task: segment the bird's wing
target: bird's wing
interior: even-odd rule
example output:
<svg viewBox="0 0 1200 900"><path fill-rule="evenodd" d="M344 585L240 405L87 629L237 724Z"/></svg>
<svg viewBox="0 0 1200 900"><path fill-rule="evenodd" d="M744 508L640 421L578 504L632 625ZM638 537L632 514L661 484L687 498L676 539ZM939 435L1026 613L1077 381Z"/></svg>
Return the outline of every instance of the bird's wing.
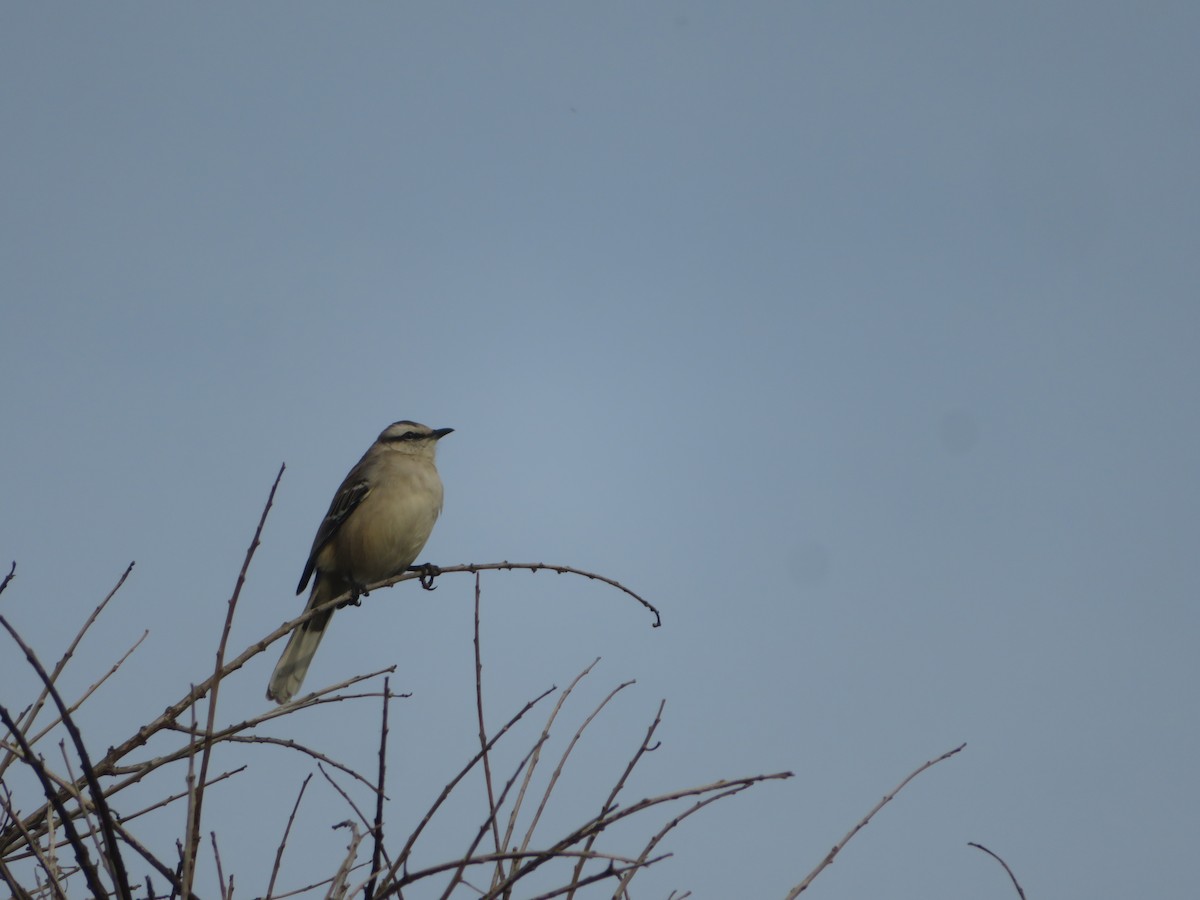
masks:
<svg viewBox="0 0 1200 900"><path fill-rule="evenodd" d="M371 490L370 482L362 474L358 465L341 485L332 502L330 507L319 528L297 589L297 594L301 593L307 585L313 573L319 552L334 536L342 525L369 494Z"/></svg>

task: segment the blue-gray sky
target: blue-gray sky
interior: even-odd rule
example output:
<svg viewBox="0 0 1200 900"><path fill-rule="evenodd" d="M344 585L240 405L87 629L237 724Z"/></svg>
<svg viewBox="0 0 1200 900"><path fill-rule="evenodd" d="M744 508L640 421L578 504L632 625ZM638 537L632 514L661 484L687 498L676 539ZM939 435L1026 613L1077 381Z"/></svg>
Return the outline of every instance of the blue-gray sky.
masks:
<svg viewBox="0 0 1200 900"><path fill-rule="evenodd" d="M69 670L67 685L84 688L147 627L148 642L90 706L99 748L153 715L209 670L227 599L277 465L289 465L242 601L233 642L246 645L300 609L292 589L336 483L384 425L404 417L458 429L440 448L447 507L424 556L437 562L543 560L594 569L631 585L662 608L663 629L617 593L578 579L511 573L482 579L487 690L492 723L601 656L565 736L612 685L636 677L598 728L554 815L565 825L591 814L665 696L662 742L629 798L724 777L791 768L797 774L688 819L668 844L677 857L640 877L645 896L781 897L904 773L964 740L966 752L921 776L858 837L812 889L824 897L1014 897L1000 868L965 843L981 841L1008 859L1031 897L1191 896L1198 804L1200 336L1200 126L1195 3L702 3L565 4L6 4L0 12L0 431L0 556L19 565L0 608L50 658L132 558L136 572ZM311 687L396 662L395 688L414 693L393 708L394 829L418 813L474 746L470 579L458 575L429 595L405 584L337 617L310 675ZM309 760L256 748L249 773L209 794L205 812L246 895L265 890L265 868ZM337 865L345 807L326 785L313 783L285 870L290 887ZM348 707L311 713L284 731L365 769L374 768L373 713ZM261 711L272 651L227 684L222 719ZM3 703L23 706L24 662L0 650ZM464 831L447 827L429 852L460 853ZM159 819L166 854L182 811Z"/></svg>

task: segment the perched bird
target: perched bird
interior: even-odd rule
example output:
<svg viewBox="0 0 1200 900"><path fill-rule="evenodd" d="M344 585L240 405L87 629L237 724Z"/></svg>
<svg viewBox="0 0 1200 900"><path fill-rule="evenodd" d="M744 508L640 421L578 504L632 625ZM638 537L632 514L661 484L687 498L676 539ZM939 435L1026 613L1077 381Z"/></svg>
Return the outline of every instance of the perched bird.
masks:
<svg viewBox="0 0 1200 900"><path fill-rule="evenodd" d="M454 430L450 428L433 429L406 419L389 425L346 476L317 532L296 593L301 593L312 577L313 583L306 609L313 609L349 591L356 594L369 584L398 575L411 567L430 535L443 505L443 488L435 464L436 442ZM294 630L268 684L267 697L283 705L298 692L333 612L332 608L307 620Z"/></svg>

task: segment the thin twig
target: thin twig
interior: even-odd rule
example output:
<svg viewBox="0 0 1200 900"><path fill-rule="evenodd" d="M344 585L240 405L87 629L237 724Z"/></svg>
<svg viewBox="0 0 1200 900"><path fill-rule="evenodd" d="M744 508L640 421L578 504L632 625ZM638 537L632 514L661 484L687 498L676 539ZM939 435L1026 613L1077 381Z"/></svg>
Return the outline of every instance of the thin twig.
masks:
<svg viewBox="0 0 1200 900"><path fill-rule="evenodd" d="M489 815L495 852L500 853L502 849L497 821L497 807L494 792L489 754L487 750L487 737L484 718L482 679L482 665L480 631L480 602L481 596L480 575L476 571L474 590L474 649L476 704L478 728L478 736L481 749L483 770L488 802ZM498 879L503 873L502 868L495 873L494 878ZM453 887L461 873L461 869L451 883Z"/></svg>
<svg viewBox="0 0 1200 900"><path fill-rule="evenodd" d="M192 843L193 830L198 821L195 817L196 799L195 752L199 734L196 707L194 703L189 709L191 725L188 731L189 739L186 746L187 762L187 770L185 778L187 797L185 816L185 839L181 842L177 839L179 854L180 884L183 888L181 894L191 893L191 874L194 870L197 849Z"/></svg>
<svg viewBox="0 0 1200 900"><path fill-rule="evenodd" d="M221 895L224 900L229 900L229 895L225 888L225 878L215 831L210 831L211 844L213 849L215 864L218 876L218 884L220 887Z"/></svg>
<svg viewBox="0 0 1200 900"><path fill-rule="evenodd" d="M0 860L0 879L7 885L15 900L33 900L33 897L22 886L11 872L1 857ZM61 897L63 896L61 889L53 879L49 882L53 885L56 891L56 896Z"/></svg>
<svg viewBox="0 0 1200 900"><path fill-rule="evenodd" d="M80 791L73 790L73 798L80 811L87 829L81 837L90 839L97 858L104 867L110 879L115 879L115 875L110 862L107 858L100 841L100 828L92 824L91 813L88 804ZM73 788L76 783L77 779L66 750L65 741L60 740L59 745L60 754L63 759L69 785Z"/></svg>
<svg viewBox="0 0 1200 900"><path fill-rule="evenodd" d="M622 809L613 810L606 814L593 818L558 841L551 847L533 854L530 862L492 891L488 896L500 896L518 880L528 875L548 861L563 855L565 851L594 833L602 831L619 821L652 807L693 796L701 796L717 792L723 792L740 785L747 786L769 780L780 780L794 777L792 772L780 772L729 780L722 780L706 785L683 789L644 799Z"/></svg>
<svg viewBox="0 0 1200 900"><path fill-rule="evenodd" d="M464 859L471 858L490 827L495 834L495 824L499 811L512 787L533 756L538 750L545 739L540 737L537 742L523 758L501 792L499 800L491 804L488 815L465 854ZM466 864L464 863L456 871L442 896L442 900L448 900L455 887L462 880L465 873ZM497 862L496 871L502 878L504 871L502 862ZM503 851L497 850L496 856Z"/></svg>
<svg viewBox="0 0 1200 900"><path fill-rule="evenodd" d="M385 896L390 890L401 866L405 866L412 851L413 846L420 835L457 784L461 781L480 759L481 754L476 754L444 787L417 827L410 835L396 860L389 869L381 885L379 896ZM488 750L538 703L557 688L553 686L540 695L526 703L489 741L487 745Z"/></svg>
<svg viewBox="0 0 1200 900"><path fill-rule="evenodd" d="M375 784L358 772L347 765L329 757L321 752L301 744L291 739L279 738L266 735L227 735L221 734L215 742L241 743L274 745L298 751L317 760L328 764L351 776L371 790L375 790Z"/></svg>
<svg viewBox="0 0 1200 900"><path fill-rule="evenodd" d="M16 563L14 559L11 564L9 572L7 574L0 583L0 594L4 591L15 576Z"/></svg>
<svg viewBox="0 0 1200 900"><path fill-rule="evenodd" d="M574 858L582 856L591 859L602 859L636 866L637 861L629 858L596 852L586 853L582 851L563 848L554 850L508 851L499 854L491 853L437 864L407 874L388 889L386 893L377 894L378 900L396 893L402 887L465 865L469 866L492 865L499 861L518 860L536 860L553 857ZM645 865L654 864L671 855L665 854L654 859L646 861ZM493 891L483 896L488 898L499 896L499 892Z"/></svg>
<svg viewBox="0 0 1200 900"><path fill-rule="evenodd" d="M164 807L187 796L188 791L184 790L162 799L138 811L121 815L121 821L127 823L148 813ZM235 769L229 770L211 779L206 783L206 787L210 786L242 772L246 770L248 766L244 764Z"/></svg>
<svg viewBox="0 0 1200 900"><path fill-rule="evenodd" d="M104 777L114 773L118 763L134 750L146 744L149 739L176 721L184 710L206 696L214 683L228 676L305 622L349 602L351 594L347 593L319 606L307 609L295 618L283 623L267 635L249 646L234 659L224 664L216 674L191 687L181 699L169 706L154 720L141 728L130 737L110 750L94 767L97 777ZM522 568L534 571L545 569L561 573L576 574L609 584L629 594L655 613L657 626L658 611L650 604L620 584L602 576L569 567L537 563L527 564L505 562L490 564L469 564L436 570L442 573L496 569L508 570ZM420 574L411 572L367 587L368 592L400 582L418 578ZM299 708L313 704L310 695L279 708L274 714L285 714ZM44 806L27 817L26 823L35 826L45 814ZM393 666L384 671L395 671Z"/></svg>
<svg viewBox="0 0 1200 900"><path fill-rule="evenodd" d="M232 594L227 605L227 612L217 651L211 690L208 700L207 719L201 757L199 780L196 791L194 808L188 826L188 851L185 855L185 864L183 878L183 891L190 894L194 872L195 853L198 848L204 791L213 745L211 738L214 732L217 702L225 653L235 612L250 564L261 541L261 536L278 487L286 466L282 463L263 509L252 540L248 548Z"/></svg>
<svg viewBox="0 0 1200 900"><path fill-rule="evenodd" d="M88 828L87 835L92 833L92 827L88 814L91 807L82 798L82 791L86 786L82 780L73 784L68 777L60 775L46 766L44 757L37 757L43 764L47 778L57 787L59 801L67 808L69 803L75 803L74 807L67 810L71 820L86 819ZM36 838L47 834L54 829L54 809L50 804L46 804L40 810L46 821L37 823L31 828L28 816L22 824ZM70 842L62 840L56 842L56 846L64 846Z"/></svg>
<svg viewBox="0 0 1200 900"><path fill-rule="evenodd" d="M663 854L657 857L643 861L633 861L621 867L616 866L611 863L606 869L588 876L577 884L569 884L531 898L529 900L549 900L580 887L610 878L626 876L670 857L673 854ZM489 895L481 900L491 900ZM614 892L614 898L619 896Z"/></svg>
<svg viewBox="0 0 1200 900"><path fill-rule="evenodd" d="M614 808L616 799L634 769L645 753L650 751L650 743L661 721L666 700L661 700L654 719L648 727L646 734L615 784L601 808L600 814L601 818ZM588 836L584 846L585 850L590 850L598 837L599 831ZM582 868L581 863L577 863L574 875L577 880L581 874ZM616 692L615 691L603 702L607 703Z"/></svg>
<svg viewBox="0 0 1200 900"><path fill-rule="evenodd" d="M384 840L384 828L383 811L385 797L386 775L386 759L388 728L388 717L390 697L390 677L385 677L381 718L378 777L376 796L376 807L373 828L373 847L371 867L372 874L364 890L364 900L371 900L382 860Z"/></svg>
<svg viewBox="0 0 1200 900"><path fill-rule="evenodd" d="M31 852L47 875L47 881L58 900L66 900L66 896L58 879L55 875L55 870L51 861L46 857L38 843L26 829L13 808L11 795L7 786L0 784L0 803L9 819L22 834ZM48 850L53 854L53 845Z"/></svg>
<svg viewBox="0 0 1200 900"><path fill-rule="evenodd" d="M358 818L363 825L366 833L370 833L373 827L363 812L350 796L325 769L319 762L318 769L326 780L344 800ZM380 848L385 865L391 866L391 860L385 848ZM372 875L377 875L380 870L373 867L371 871Z"/></svg>
<svg viewBox="0 0 1200 900"><path fill-rule="evenodd" d="M119 821L114 823L115 828L124 842L131 847L147 862L166 879L171 886L171 896L177 896L179 892L179 878L180 874L178 868L172 869L160 860L143 845ZM193 893L189 900L199 900Z"/></svg>
<svg viewBox="0 0 1200 900"><path fill-rule="evenodd" d="M80 802L80 788L46 766L44 757L38 755L38 760L43 766L47 778L58 789L58 798L66 808L68 803L75 803L74 808L68 809L67 814L74 821L86 817L85 805ZM29 840L37 840L44 836L50 836L57 821L54 814L56 809L47 803L43 808L46 821L37 828L29 828L28 820L14 823L13 829L23 835L29 835ZM47 850L52 853L55 848L69 846L69 841L65 839L59 840L47 840ZM15 854L12 859L23 859L25 855ZM92 829L91 820L87 819L88 828ZM17 747L17 753L24 758ZM14 842L10 840L9 844L10 848ZM9 850L2 855L9 855Z"/></svg>
<svg viewBox="0 0 1200 900"><path fill-rule="evenodd" d="M361 842L363 835L359 833L357 825L351 820L347 820L333 826L334 829L343 828L350 828L352 836L347 848L347 852L332 881L326 898L341 898L347 896L347 885L346 880L351 872L356 868L355 863L358 847Z"/></svg>
<svg viewBox="0 0 1200 900"><path fill-rule="evenodd" d="M369 821L363 812L349 795L336 781L328 772L322 764L318 763L318 769L326 780L344 800L368 831L371 826Z"/></svg>
<svg viewBox="0 0 1200 900"><path fill-rule="evenodd" d="M656 616L652 627L661 627L661 615L655 606L633 591L615 580L599 574L569 566L541 563L513 563L506 560L499 563L471 564L467 563L444 567L425 565L415 567L406 573L368 586L367 591L389 586L407 580L424 577L435 577L445 574L460 572L476 573L486 570L501 570L508 571L520 569L535 572L542 570L552 571L561 574L573 574L604 583L616 588L634 599Z"/></svg>
<svg viewBox="0 0 1200 900"><path fill-rule="evenodd" d="M69 707L69 711L73 714L89 699L91 695L111 677L112 677L142 643L149 634L149 630L144 630L142 634L112 667L99 679L94 683ZM30 738L30 742L33 746L61 723L61 719L55 718L38 732L34 737Z"/></svg>
<svg viewBox="0 0 1200 900"><path fill-rule="evenodd" d="M129 576L134 566L132 561L113 587L94 609L72 640L67 649L57 662L50 677L51 682L56 682L59 676L74 653L84 636ZM28 732L50 693L44 687L38 697L19 719L22 729ZM11 759L0 761L0 777L2 777ZM13 576L11 571L5 583ZM15 571L15 561L12 569Z"/></svg>
<svg viewBox="0 0 1200 900"><path fill-rule="evenodd" d="M1004 859L983 845L973 842L968 842L968 845L984 852L991 856L999 862L1008 874L1021 900L1025 900L1025 894L1014 873Z"/></svg>
<svg viewBox="0 0 1200 900"><path fill-rule="evenodd" d="M814 879L826 868L853 837L868 824L872 817L897 795L909 782L931 767L955 755L965 748L966 742L921 765L906 777L890 792L883 797L829 852L816 868L811 871L802 882L793 887L785 900L791 900L807 889Z"/></svg>
<svg viewBox="0 0 1200 900"><path fill-rule="evenodd" d="M382 670L357 676L316 692L286 708L278 707L263 715L229 727L213 736L213 742L232 741L252 743L275 744L299 751L341 769L374 791L374 784L363 776L347 766L293 741L260 735L250 736L235 735L234 732L246 729L264 720L290 714L301 708L346 700L380 696L376 693L360 694L344 694L328 697L323 695L394 670L393 666ZM158 768L187 757L195 747L191 742L168 754L128 766L110 766L105 775L129 775L126 779L105 789L105 796L109 797L144 779L146 775ZM49 807L44 806L36 812L26 817L22 824L34 834L40 834L45 830L42 822ZM161 729L180 731L191 736L199 736L200 732L172 721L162 723ZM64 801L74 796L80 786L59 782L59 800ZM11 839L0 847L0 852L7 852ZM393 698L411 696L408 694L392 694ZM210 779L209 784L221 779ZM48 772L51 778L56 778L52 772Z"/></svg>
<svg viewBox="0 0 1200 900"><path fill-rule="evenodd" d="M113 868L115 892L123 900L131 900L128 880L111 822L115 818L108 806L80 732L53 682L36 655L4 617L0 616L0 623L23 651L27 660L43 681L59 711L80 761L80 766L101 823L108 858ZM27 743L22 749L27 753L32 752Z"/></svg>
<svg viewBox="0 0 1200 900"><path fill-rule="evenodd" d="M290 897L300 896L323 886L333 884L334 876L316 882L275 895L275 900L283 900ZM362 866L366 866L365 862Z"/></svg>
<svg viewBox="0 0 1200 900"><path fill-rule="evenodd" d="M665 836L685 819L709 805L745 790L750 786L744 784L733 787L728 790L710 796L698 801L686 810L673 818L665 825L649 840L638 859L639 862L645 862L654 848ZM614 895L621 894L627 890L630 882L640 869L631 867L622 878Z"/></svg>
<svg viewBox="0 0 1200 900"><path fill-rule="evenodd" d="M510 846L519 813L522 807L535 770L540 761L542 748L549 739L551 728L567 699L582 679L587 676L600 660L598 656L592 663L585 667L561 693L543 728L542 739L534 756L526 770L525 777L512 808L503 842L504 847ZM527 849L535 827L548 798L548 791L537 809L534 819L526 833L521 849ZM562 769L562 760L555 774Z"/></svg>
<svg viewBox="0 0 1200 900"><path fill-rule="evenodd" d="M287 841L304 793L312 777L311 771L303 781L292 810L289 816L280 842L276 851L267 891L265 895L265 900L270 900L274 893L274 888L281 864L283 854Z"/></svg>
<svg viewBox="0 0 1200 900"><path fill-rule="evenodd" d="M95 897L106 897L108 892L101 883L97 872L89 857L88 852L49 777L45 766L34 754L6 708L0 703L0 718L21 747L26 762L41 782L45 794L58 816L69 839L79 865Z"/></svg>

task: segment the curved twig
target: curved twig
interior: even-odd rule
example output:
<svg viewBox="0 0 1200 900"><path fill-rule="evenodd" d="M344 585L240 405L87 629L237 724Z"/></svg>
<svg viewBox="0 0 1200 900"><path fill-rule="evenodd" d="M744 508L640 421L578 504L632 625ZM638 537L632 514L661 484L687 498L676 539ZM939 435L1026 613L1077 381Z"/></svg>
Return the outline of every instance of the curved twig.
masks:
<svg viewBox="0 0 1200 900"><path fill-rule="evenodd" d="M542 570L552 571L559 574L572 574L601 582L616 588L636 600L656 617L652 627L661 627L661 614L655 606L635 592L615 580L599 574L569 566L543 563L514 563L506 560L498 563L472 564L467 563L443 567L429 565L415 566L402 575L368 586L367 591L389 586L403 581L423 577L436 577L443 574L462 572L476 573L487 570L502 570L507 571L520 569L535 572Z"/></svg>
<svg viewBox="0 0 1200 900"><path fill-rule="evenodd" d="M845 846L861 829L865 827L877 812L890 801L911 781L927 769L955 755L965 748L966 742L938 757L924 763L906 777L890 792L883 797L829 852L817 867L811 871L807 877L786 895L787 900L792 900L808 888L811 883L834 859Z"/></svg>
<svg viewBox="0 0 1200 900"><path fill-rule="evenodd" d="M1007 873L1012 881L1017 892L1021 900L1025 900L1025 894L1015 875L1004 859L983 845L973 842L968 842L968 845L984 852L997 860Z"/></svg>

